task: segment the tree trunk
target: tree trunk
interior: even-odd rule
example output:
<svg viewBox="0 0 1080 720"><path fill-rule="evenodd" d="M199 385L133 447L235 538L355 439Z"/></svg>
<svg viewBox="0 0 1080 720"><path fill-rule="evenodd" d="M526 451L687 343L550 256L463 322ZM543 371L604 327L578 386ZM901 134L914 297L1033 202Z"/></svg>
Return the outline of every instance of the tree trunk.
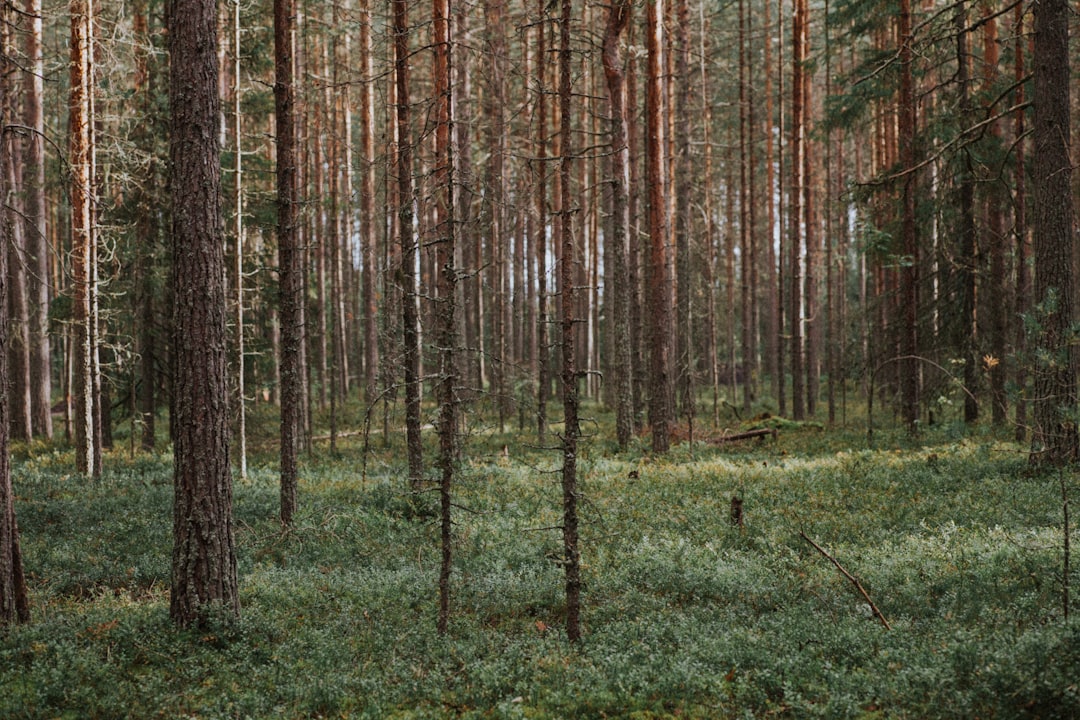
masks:
<svg viewBox="0 0 1080 720"><path fill-rule="evenodd" d="M49 322L50 291L49 254L46 221L43 90L44 70L42 47L42 17L41 0L26 0L26 10L30 20L30 28L26 35L26 59L30 70L26 81L23 121L30 130L23 149L22 176L26 222L25 238L28 267L28 289L30 305L30 376L33 434L51 439L53 431L51 413L52 397Z"/></svg>
<svg viewBox="0 0 1080 720"><path fill-rule="evenodd" d="M14 505L15 495L12 484L8 436L9 420L9 401L7 392L0 392L0 628L17 623L28 623L30 619L28 596L22 561L18 527ZM9 121L8 107L9 103L8 85L12 70L9 54L9 34L11 30L11 9L6 4L0 14L0 99L0 125L6 127ZM8 386L8 277L7 254L0 251L0 389ZM6 168L11 147L6 141L0 143L0 168ZM0 171L0 198L6 198L9 190L7 174ZM10 227L7 221L0 223L0 238L7 244Z"/></svg>
<svg viewBox="0 0 1080 720"><path fill-rule="evenodd" d="M649 344L650 348L649 414L653 451L660 453L667 452L670 443L669 428L672 417L670 405L670 381L672 314L668 251L668 219L666 189L665 132L663 75L664 71L663 0L647 2L647 48L648 60L646 114L648 138L647 182L649 197L650 280L649 284L650 320Z"/></svg>
<svg viewBox="0 0 1080 720"><path fill-rule="evenodd" d="M691 418L694 414L693 379L694 325L692 307L691 274L690 211L692 166L690 160L690 116L689 103L690 83L689 60L689 10L687 0L676 0L674 29L675 35L676 89L672 111L674 155L675 216L674 220L677 281L676 286L676 394L681 414Z"/></svg>
<svg viewBox="0 0 1080 720"><path fill-rule="evenodd" d="M901 414L905 424L912 434L917 431L919 405L918 390L918 337L917 333L918 311L919 252L916 221L915 129L916 114L912 72L913 50L912 26L910 0L901 0L898 34L901 73L900 84L898 133L901 167L905 170L902 191L901 242L905 262L900 271L900 301L903 313L900 344L900 376Z"/></svg>
<svg viewBox="0 0 1080 720"><path fill-rule="evenodd" d="M92 57L91 42L92 6L88 0L71 0L71 57L69 123L71 180L72 280L74 343L74 384L76 467L80 473L93 474L97 462L95 457L94 392L94 363L92 297L94 242L92 202L94 190L91 158L92 124L90 113L90 95L92 91Z"/></svg>
<svg viewBox="0 0 1080 720"><path fill-rule="evenodd" d="M563 559L565 574L566 623L567 639L576 643L581 638L580 603L581 586L577 502L577 448L579 435L578 402L578 377L576 363L575 325L576 319L573 263L575 255L571 204L572 200L570 182L572 165L571 66L570 36L571 0L562 0L561 7L559 61L559 90L561 153L559 169L562 212L560 216L562 248L560 267L562 282L561 306L562 316L562 367L564 419L562 482L563 508Z"/></svg>
<svg viewBox="0 0 1080 720"><path fill-rule="evenodd" d="M977 242L975 212L975 180L972 160L969 149L965 148L960 159L958 203L959 224L957 258L961 316L957 328L956 347L963 361L963 384L968 391L964 398L964 419L967 424L978 421L979 407L976 398L978 393L979 365L977 350L978 337L976 289L977 261ZM955 22L957 33L956 49L957 65L957 79L960 97L959 107L962 123L969 123L975 120L970 96L971 64L970 40L968 35L966 9L961 5L956 9Z"/></svg>
<svg viewBox="0 0 1080 720"><path fill-rule="evenodd" d="M990 260L990 269L986 296L988 313L988 354L1000 362L996 365L989 363L981 369L988 374L993 425L1001 427L1007 418L1006 376L1007 332L1005 249L1005 218L1006 196L1002 182L993 178L985 184L986 234ZM988 3L983 8L983 27L984 95L992 94L999 72L998 30L997 19ZM993 120L988 129L988 136L995 145L1002 141L1002 124ZM991 116L995 109L988 103L984 103L984 116Z"/></svg>
<svg viewBox="0 0 1080 720"><path fill-rule="evenodd" d="M1016 245L1015 316L1021 319L1028 311L1028 297L1030 293L1030 275L1028 269L1028 260L1030 256L1027 222L1026 153L1025 110L1016 111L1014 122L1015 154L1014 186L1015 206L1014 230ZM1016 82L1016 97L1014 105L1022 108L1025 100L1024 79L1026 75L1025 54L1027 40L1024 30L1024 9L1021 3L1014 11L1014 78ZM1016 367L1015 384L1018 390L1015 406L1015 441L1022 442L1027 438L1027 392L1028 370L1026 362L1017 362ZM1017 322L1015 334L1015 352L1018 357L1025 357L1027 346L1027 330L1024 322Z"/></svg>
<svg viewBox="0 0 1080 720"><path fill-rule="evenodd" d="M274 0L275 117L276 128L277 228L280 264L279 273L279 312L281 331L280 366L281 399L280 498L280 519L285 526L291 524L297 505L298 456L303 426L303 374L305 370L301 354L304 341L303 312L304 263L303 250L299 243L297 216L298 204L294 64L293 66L295 7L294 0Z"/></svg>
<svg viewBox="0 0 1080 720"><path fill-rule="evenodd" d="M1060 465L1077 460L1079 444L1075 416L1077 406L1076 355L1072 347L1073 287L1072 253L1074 212L1071 184L1072 172L1070 157L1070 68L1068 48L1069 5L1067 0L1043 0L1034 7L1035 36L1034 45L1035 109L1033 135L1034 147L1034 301L1042 306L1035 343L1037 360L1034 369L1034 430L1031 455L1035 462L1048 465Z"/></svg>
<svg viewBox="0 0 1080 720"><path fill-rule="evenodd" d="M423 480L423 461L421 431L420 343L416 302L416 286L415 269L417 245L414 235L412 164L412 149L410 133L409 50L408 0L392 0L396 94L396 120L398 135L397 171L398 175L398 243L400 250L400 264L398 268L398 283L401 294L403 329L407 448L409 481L413 490L419 490Z"/></svg>
<svg viewBox="0 0 1080 720"><path fill-rule="evenodd" d="M791 167L791 177L789 218L790 236L788 248L789 260L790 345L792 388L792 415L795 420L804 420L805 414L802 308L802 230L800 226L803 215L803 186L806 181L803 157L806 151L806 140L807 126L804 99L804 81L806 53L805 46L806 5L805 0L794 0L792 19L792 74Z"/></svg>
<svg viewBox="0 0 1080 720"><path fill-rule="evenodd" d="M10 211L3 213L6 227L8 262L8 359L9 431L11 439L29 441L32 433L32 424L30 318L27 294L28 259L23 220L25 213L22 196L16 191L19 185L18 180L23 174L15 148L15 135L9 135L0 140L6 144L6 168L0 168L0 172L6 172L9 191L5 199ZM12 48L8 47L3 52L10 57ZM5 42L10 43L10 38L5 38Z"/></svg>
<svg viewBox="0 0 1080 720"><path fill-rule="evenodd" d="M238 617L239 611L236 558L232 524L232 491L229 457L228 393L224 277L225 273L221 197L216 3L209 0L170 0L168 18L171 123L170 144L173 267L172 271L174 371L174 538L170 616L180 626L206 625L217 617Z"/></svg>
<svg viewBox="0 0 1080 720"><path fill-rule="evenodd" d="M363 77L358 85L360 114L360 239L363 257L362 280L362 300L364 308L364 380L365 400L370 407L376 400L380 358L378 333L377 276L375 221L375 163L374 140L376 131L374 123L374 95L372 88L375 78L373 67L372 31L373 15L371 8L371 0L360 0L359 43L360 65Z"/></svg>
<svg viewBox="0 0 1080 720"><path fill-rule="evenodd" d="M547 127L546 74L547 60L546 53L547 13L545 7L546 0L538 0L541 20L537 25L536 71L539 91L536 102L536 124L535 141L538 145L534 165L534 213L535 221L533 245L535 249L537 264L537 344L538 348L537 425L538 444L542 445L546 442L547 422L547 400L550 384L550 351L548 345L547 268L547 192L546 187Z"/></svg>
<svg viewBox="0 0 1080 720"><path fill-rule="evenodd" d="M242 146L240 76L241 36L240 3L234 6L233 38L234 44L234 83L233 94L235 161L235 251L234 255L235 269L235 297L237 400L238 428L237 432L240 478L247 479L247 442L246 419L245 376L244 297L244 286L243 267L245 228L244 223Z"/></svg>
<svg viewBox="0 0 1080 720"><path fill-rule="evenodd" d="M610 7L603 44L603 63L610 105L611 123L611 178L612 192L611 255L614 266L609 274L613 281L611 302L613 331L612 362L615 389L616 433L620 447L626 447L633 435L633 411L628 269L627 258L630 252L629 181L630 156L627 141L626 109L624 98L625 80L619 48L620 38L629 21L631 10L629 0L622 0Z"/></svg>

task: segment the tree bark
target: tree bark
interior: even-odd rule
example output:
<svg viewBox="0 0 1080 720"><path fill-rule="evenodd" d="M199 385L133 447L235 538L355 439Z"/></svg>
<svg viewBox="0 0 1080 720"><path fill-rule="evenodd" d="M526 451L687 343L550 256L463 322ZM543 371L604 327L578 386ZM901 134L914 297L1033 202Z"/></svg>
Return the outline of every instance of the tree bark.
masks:
<svg viewBox="0 0 1080 720"><path fill-rule="evenodd" d="M1070 67L1068 47L1069 3L1065 0L1043 0L1034 6L1035 39L1034 44L1035 111L1033 132L1034 152L1034 300L1042 306L1035 343L1037 360L1034 369L1034 432L1032 442L1032 457L1035 462L1047 465L1061 465L1076 460L1080 448L1075 417L1077 407L1076 354L1072 346L1073 302L1073 276L1072 263L1074 208L1071 185L1072 169L1070 158Z"/></svg>
<svg viewBox="0 0 1080 720"><path fill-rule="evenodd" d="M581 585L577 495L577 449L579 434L577 356L575 338L576 311L575 307L573 214L571 210L572 197L570 183L572 166L571 65L570 35L571 13L571 0L561 0L559 62L559 91L561 154L559 169L561 201L560 217L562 248L560 267L562 282L561 306L562 316L562 367L564 419L562 482L563 508L563 559L565 575L566 629L568 640L573 643L581 639L580 602Z"/></svg>
<svg viewBox="0 0 1080 720"><path fill-rule="evenodd" d="M363 257L362 280L362 300L364 308L364 380L365 400L370 406L376 401L380 358L378 332L378 325L376 239L374 229L375 208L374 95L372 88L375 78L373 69L372 30L373 17L370 0L360 0L359 43L360 64L363 77L359 84L360 130L360 239Z"/></svg>
<svg viewBox="0 0 1080 720"><path fill-rule="evenodd" d="M912 70L913 54L913 42L910 0L901 0L898 33L901 72L899 105L898 138L901 166L906 172L902 181L901 243L905 261L900 273L900 299L903 316L900 343L900 355L905 358L900 364L901 415L909 431L913 433L918 429L919 394L918 389L918 336L917 332L918 312L919 253L916 219L915 127L916 115Z"/></svg>
<svg viewBox="0 0 1080 720"><path fill-rule="evenodd" d="M44 117L43 106L44 68L42 48L42 15L41 0L27 0L26 7L31 27L26 36L26 56L30 69L25 96L23 123L31 130L24 147L22 180L25 197L27 259L31 270L29 274L32 424L32 433L51 440L53 431L51 413L52 397L49 322L50 293L49 250L47 238L45 192Z"/></svg>
<svg viewBox="0 0 1080 720"><path fill-rule="evenodd" d="M453 58L450 26L450 0L433 0L434 60L433 72L436 127L435 131L436 157L435 161L436 225L435 229L437 286L437 342L439 349L440 516L441 558L439 580L439 608L437 629L440 634L447 633L450 610L450 579L452 567L452 489L458 457L458 434L456 289L457 270L455 264L456 240L455 236L454 159L452 133L453 113L451 71Z"/></svg>
<svg viewBox="0 0 1080 720"><path fill-rule="evenodd" d="M415 265L417 254L417 244L414 234L412 163L412 149L410 133L409 49L408 0L392 0L396 97L396 121L398 133L398 243L400 250L400 264L398 268L398 282L401 294L403 330L407 449L409 481L413 490L419 490L423 480L423 459L421 433L421 419L420 346L416 299Z"/></svg>
<svg viewBox="0 0 1080 720"><path fill-rule="evenodd" d="M661 454L669 449L671 413L670 405L672 308L668 251L668 219L666 189L666 138L663 110L665 92L663 83L664 65L663 0L650 0L647 4L647 50L648 60L646 114L648 138L647 182L649 197L649 264L650 268L649 301L651 306L649 336L650 356L649 411L653 451Z"/></svg>
<svg viewBox="0 0 1080 720"><path fill-rule="evenodd" d="M0 628L17 623L28 623L30 619L29 603L22 561L18 527L14 504L15 496L12 482L8 436L9 424L9 401L7 392L0 392ZM11 23L11 9L6 4L0 14L1 33L0 46L0 126L8 126L9 85L12 61L8 54ZM7 254L0 251L0 389L8 386L8 277ZM0 168L7 167L10 144L0 141ZM0 198L6 197L9 191L7 174L0 171ZM0 237L5 243L9 242L10 227L6 221L0 224Z"/></svg>
<svg viewBox="0 0 1080 720"><path fill-rule="evenodd" d="M89 0L71 0L71 56L69 121L72 212L72 280L74 347L74 383L76 468L80 473L93 474L97 464L95 453L94 362L92 297L94 242L92 202L94 190L91 157L92 128L90 95L93 91L92 76L91 26L92 7Z"/></svg>
<svg viewBox="0 0 1080 720"><path fill-rule="evenodd" d="M631 160L628 147L625 99L625 79L619 45L621 36L629 21L632 10L628 0L620 0L610 7L603 44L603 63L610 106L612 211L611 230L611 255L614 266L609 274L613 281L611 304L613 332L612 361L613 379L615 387L616 435L620 447L626 447L633 435L633 411L628 269L627 258L630 252L629 171Z"/></svg>
<svg viewBox="0 0 1080 720"><path fill-rule="evenodd" d="M229 460L229 429L223 235L221 196L216 2L209 0L170 0L168 11L168 37L170 56L170 184L173 205L172 256L174 379L174 538L170 616L179 626L205 625L217 616L239 616L236 555L232 524L232 490Z"/></svg>
<svg viewBox="0 0 1080 720"><path fill-rule="evenodd" d="M299 244L297 216L298 203L294 67L293 63L295 10L294 0L274 0L274 36L277 208L277 228L279 255L279 312L281 331L280 362L281 401L280 454L280 519L285 526L291 524L297 507L298 456L301 439L303 412L303 375L305 370L301 355L304 336L302 308L304 280L303 248Z"/></svg>
<svg viewBox="0 0 1080 720"><path fill-rule="evenodd" d="M1014 179L1015 212L1014 229L1016 248L1015 317L1022 318L1028 311L1028 299L1030 292L1030 274L1028 270L1030 251L1027 222L1026 134L1025 111L1022 109L1015 114L1014 125L1015 148ZM1019 3L1014 12L1013 34L1014 40L1014 78L1016 82L1016 96L1014 105L1022 108L1025 100L1024 80L1026 76L1025 55L1027 41L1024 31L1024 7ZM1026 362L1017 362L1016 367L1015 384L1018 391L1015 406L1015 430L1014 437L1017 442L1023 442L1027 436L1028 413L1027 392L1028 370ZM1027 349L1027 331L1024 322L1017 322L1014 339L1017 357L1024 357Z"/></svg>

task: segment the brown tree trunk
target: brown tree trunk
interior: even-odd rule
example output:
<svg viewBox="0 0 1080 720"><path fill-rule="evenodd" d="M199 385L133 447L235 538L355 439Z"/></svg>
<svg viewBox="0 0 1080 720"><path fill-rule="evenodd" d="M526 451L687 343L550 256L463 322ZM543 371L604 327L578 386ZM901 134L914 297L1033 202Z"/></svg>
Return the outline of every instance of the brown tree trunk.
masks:
<svg viewBox="0 0 1080 720"><path fill-rule="evenodd" d="M563 559L565 575L566 622L567 640L575 643L581 638L580 599L581 586L577 502L577 449L579 433L577 356L575 338L575 311L573 214L569 210L572 202L570 181L572 165L571 66L570 36L571 0L561 0L559 62L559 91L561 154L559 169L562 213L560 217L562 248L560 267L562 282L561 306L562 316L562 368L564 419L562 480L563 510Z"/></svg>
<svg viewBox="0 0 1080 720"><path fill-rule="evenodd" d="M0 392L0 628L17 623L28 623L30 619L29 603L22 561L18 527L14 506L15 495L12 484L8 435L9 421L7 392ZM0 13L0 100L0 126L6 127L9 121L8 107L9 101L8 85L12 70L9 54L9 36L11 26L10 7L6 5ZM8 386L8 311L7 307L8 287L7 253L0 252L0 389ZM10 146L7 142L0 142L0 169L7 166ZM6 173L0 172L0 198L6 198L9 190ZM9 224L4 222L0 224L0 239L8 243Z"/></svg>
<svg viewBox="0 0 1080 720"><path fill-rule="evenodd" d="M410 132L409 45L408 0L392 0L396 97L396 120L398 135L397 171L398 175L398 243L400 250L400 264L398 268L398 284L400 288L402 308L407 448L410 487L419 490L423 480L423 458L421 434L421 419L420 346L416 299L415 265L417 254L417 244L414 234L412 163L412 149Z"/></svg>
<svg viewBox="0 0 1080 720"><path fill-rule="evenodd" d="M172 276L174 351L174 538L170 616L180 626L205 625L217 616L238 617L239 611L236 558L232 524L232 491L229 457L228 391L220 164L216 3L209 0L170 0L168 18L171 123L170 158L173 217L172 234L173 261Z"/></svg>
<svg viewBox="0 0 1080 720"><path fill-rule="evenodd" d="M275 117L276 123L277 228L280 264L279 273L279 313L281 328L280 371L281 394L280 517L283 524L291 524L297 505L298 457L302 433L304 408L302 346L304 342L303 311L304 266L303 249L299 243L297 214L298 204L294 63L295 0L274 0Z"/></svg>
<svg viewBox="0 0 1080 720"><path fill-rule="evenodd" d="M694 416L693 377L694 325L693 321L691 284L692 279L690 212L692 166L690 160L690 121L689 98L690 88L689 55L689 10L687 0L675 0L674 41L676 85L672 112L674 157L671 170L674 175L675 200L674 225L675 242L676 286L675 340L676 348L676 399L681 413L688 418Z"/></svg>
<svg viewBox="0 0 1080 720"><path fill-rule="evenodd" d="M629 181L630 157L627 142L626 108L624 95L625 81L619 45L621 36L630 19L631 6L628 0L622 0L610 7L603 44L603 63L610 105L611 123L611 183L612 187L611 256L614 265L609 274L613 281L611 302L612 314L612 366L615 389L616 433L620 447L626 447L633 435L633 411L628 268L627 258L630 252Z"/></svg>
<svg viewBox="0 0 1080 720"><path fill-rule="evenodd" d="M988 279L987 308L989 316L988 349L990 356L1000 361L996 366L991 363L982 368L988 374L992 411L992 421L995 426L1003 426L1007 418L1006 376L1007 330L1005 249L1006 235L1004 213L1006 198L1002 183L994 178L985 184L986 232L990 258L990 271ZM983 28L984 94L991 94L999 74L998 30L997 19L988 3L983 8ZM996 144L1002 140L1002 130L1000 122L992 121L988 129L988 137ZM987 102L984 106L984 113L987 117L995 112Z"/></svg>
<svg viewBox="0 0 1080 720"><path fill-rule="evenodd" d="M1077 404L1076 354L1072 346L1071 328L1074 321L1072 289L1073 281L1072 259L1074 210L1071 184L1072 170L1070 155L1070 67L1068 45L1069 3L1065 0L1043 0L1034 7L1035 38L1034 43L1035 110L1033 131L1034 157L1034 301L1042 305L1036 344L1038 360L1034 368L1034 432L1032 442L1032 459L1040 464L1060 465L1077 460L1079 443L1075 416Z"/></svg>
<svg viewBox="0 0 1080 720"><path fill-rule="evenodd" d="M1015 148L1014 181L1015 210L1014 229L1016 244L1015 316L1021 319L1028 311L1028 297L1030 293L1030 274L1028 270L1028 261L1030 257L1030 246L1028 237L1027 214L1025 112L1022 108L1015 114L1014 125ZM1015 8L1013 25L1014 47L1014 78L1016 82L1015 106L1023 108L1025 100L1024 79L1026 75L1025 56L1027 41L1024 31L1024 8L1022 3ZM1022 442L1027 438L1027 398L1028 370L1026 362L1017 362L1016 367L1015 383L1018 391L1015 406L1015 441ZM1027 330L1024 322L1016 322L1015 351L1018 357L1024 357L1027 349Z"/></svg>
<svg viewBox="0 0 1080 720"><path fill-rule="evenodd" d="M649 287L650 321L649 336L650 358L649 411L653 451L660 453L667 452L670 443L669 428L672 418L670 403L672 311L668 248L668 218L666 188L666 136L663 109L665 92L663 83L664 65L663 0L647 3L647 48L648 60L646 110L646 121L648 137L647 183L649 195L649 256L650 278Z"/></svg>
<svg viewBox="0 0 1080 720"><path fill-rule="evenodd" d="M3 221L6 225L8 264L8 361L9 431L11 439L29 441L32 433L30 318L27 294L28 276L27 248L23 220L25 213L22 196L16 190L23 172L19 164L19 155L15 151L15 135L9 135L0 140L6 144L6 168L0 168L0 172L6 172L8 192L5 205L11 210L3 213ZM10 57L12 48L8 47L2 51ZM10 37L3 40L10 43Z"/></svg>
<svg viewBox="0 0 1080 720"><path fill-rule="evenodd" d="M900 300L903 316L900 344L900 375L901 415L910 432L916 432L919 408L918 375L918 337L917 333L918 311L919 253L915 210L916 176L915 169L915 131L916 113L912 70L913 52L912 26L910 0L901 0L898 34L901 69L898 132L901 167L906 171L902 181L901 243L906 262L900 272Z"/></svg>
<svg viewBox="0 0 1080 720"><path fill-rule="evenodd" d="M434 60L433 75L436 125L435 132L436 154L435 164L436 222L435 228L437 283L437 344L439 348L439 371L440 505L441 557L439 580L439 608L437 629L440 634L447 633L450 608L450 578L452 566L452 488L458 456L457 348L456 299L454 164L451 130L453 115L451 75L452 53L449 0L433 0Z"/></svg>
<svg viewBox="0 0 1080 720"><path fill-rule="evenodd" d="M92 474L96 465L94 434L94 364L92 296L94 244L92 221L93 186L92 182L90 96L92 89L91 27L92 7L88 0L71 0L71 56L69 122L71 178L72 280L74 343L74 385L76 466L79 473Z"/></svg>
<svg viewBox="0 0 1080 720"><path fill-rule="evenodd" d="M506 97L505 69L507 57L503 15L505 11L504 0L485 0L483 4L488 62L489 83L485 93L488 128L488 150L486 208L485 221L489 253L488 285L491 289L491 309L490 316L492 341L491 356L492 381L500 433L504 431L507 411L509 357L507 353L509 332L507 291L508 235L506 226L505 189L505 159L506 137L505 117Z"/></svg>
<svg viewBox="0 0 1080 720"><path fill-rule="evenodd" d="M977 241L975 221L974 174L971 154L965 149L960 160L961 165L959 185L958 213L960 226L958 234L960 245L957 256L960 291L961 318L958 326L957 347L964 362L963 371L964 385L967 390L964 401L964 420L968 423L976 422L979 415L979 407L976 398L978 394L979 364L977 353L976 290L977 258ZM960 111L962 122L967 123L974 119L969 83L971 79L970 42L967 29L967 18L964 6L960 5L956 10L955 23L957 31L957 79L960 95Z"/></svg>
<svg viewBox="0 0 1080 720"><path fill-rule="evenodd" d="M362 79L358 85L360 114L360 239L363 259L362 282L364 353L364 382L365 400L370 407L376 400L380 358L378 333L377 250L375 231L375 163L374 140L376 132L374 110L374 82L372 36L373 15L370 0L360 0L359 13L359 57Z"/></svg>
<svg viewBox="0 0 1080 720"><path fill-rule="evenodd" d="M25 195L24 210L26 217L26 250L29 269L28 288L30 307L30 375L33 434L51 439L53 431L51 414L52 396L49 323L50 289L49 249L46 232L44 125L43 98L44 68L42 48L42 15L41 0L26 0L26 12L30 19L30 28L26 35L26 59L30 69L26 82L23 121L30 131L23 149L22 182Z"/></svg>
<svg viewBox="0 0 1080 720"><path fill-rule="evenodd" d="M807 127L804 94L806 15L806 0L794 0L792 20L792 70L791 175L789 221L790 231L788 248L789 256L789 294L791 331L790 335L792 391L792 415L795 420L804 420L805 409L801 289L802 249L803 188L806 181L803 157L806 151L806 139Z"/></svg>
<svg viewBox="0 0 1080 720"><path fill-rule="evenodd" d="M546 53L547 13L545 7L546 0L538 0L541 20L537 25L536 71L539 91L536 102L536 124L535 141L537 145L536 160L534 164L534 215L535 221L533 245L535 249L537 264L537 344L538 348L537 435L539 444L544 445L547 431L547 399L550 388L550 351L548 345L547 250L547 192L546 187L547 127L546 74L547 60Z"/></svg>

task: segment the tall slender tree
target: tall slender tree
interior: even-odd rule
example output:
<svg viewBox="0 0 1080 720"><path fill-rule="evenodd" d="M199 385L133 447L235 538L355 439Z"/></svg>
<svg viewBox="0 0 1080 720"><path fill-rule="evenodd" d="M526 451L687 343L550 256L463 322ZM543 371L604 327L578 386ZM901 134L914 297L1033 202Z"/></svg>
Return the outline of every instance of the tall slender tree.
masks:
<svg viewBox="0 0 1080 720"><path fill-rule="evenodd" d="M901 413L904 421L911 432L917 431L918 411L918 307L919 251L916 220L915 125L916 120L914 80L912 67L914 55L911 0L900 0L898 34L900 70L899 116L897 126L901 166L905 171L902 180L901 236L902 250L905 260L900 272L901 304L903 315L900 343L900 373Z"/></svg>
<svg viewBox="0 0 1080 720"><path fill-rule="evenodd" d="M650 357L649 412L653 450L660 453L668 451L670 445L671 399L671 351L672 319L670 271L668 253L668 199L666 189L666 136L663 109L665 95L664 28L664 0L648 0L646 12L648 69L646 84L646 120L648 136L647 169L649 232L649 266L651 274L649 285L650 320L649 337Z"/></svg>
<svg viewBox="0 0 1080 720"><path fill-rule="evenodd" d="M436 322L439 351L439 367L440 505L441 555L439 582L439 609L437 627L439 634L447 633L450 613L450 578L452 566L452 488L458 456L457 348L456 288L457 272L455 264L456 239L454 185L455 181L452 133L453 114L451 21L450 0L433 0L434 58L433 72L436 128L435 189L436 195L436 270L438 274Z"/></svg>
<svg viewBox="0 0 1080 720"><path fill-rule="evenodd" d="M625 447L629 442L633 432L633 412L628 269L628 256L630 251L629 174L631 160L628 146L625 95L625 78L619 45L622 34L630 20L631 6L628 0L620 0L609 8L603 44L603 62L610 106L610 116L612 208L610 245L613 263L611 298L613 332L612 365L615 386L616 432L619 445Z"/></svg>
<svg viewBox="0 0 1080 720"><path fill-rule="evenodd" d="M14 506L15 495L13 490L8 442L9 420L8 413L9 401L7 392L0 392L0 628L16 623L29 623L30 614L27 590L23 568L18 526ZM7 127L9 98L8 84L13 63L9 55L8 35L11 27L10 6L6 3L0 11L0 95L0 127ZM8 314L7 310L8 278L6 253L0 251L0 388L6 388L8 377ZM0 168L5 167L10 147L7 142L0 142ZM8 192L6 173L0 172L0 198L6 197ZM5 245L9 240L7 222L0 222L0 239Z"/></svg>
<svg viewBox="0 0 1080 720"><path fill-rule="evenodd" d="M26 58L30 69L24 92L24 123L29 130L24 149L22 184L25 192L26 238L29 272L31 365L32 421L34 434L52 438L52 364L49 329L50 285L49 253L46 221L47 211L45 196L45 155L43 29L42 0L27 0L25 10L30 19L30 27L26 35Z"/></svg>
<svg viewBox="0 0 1080 720"><path fill-rule="evenodd" d="M93 474L99 465L96 456L94 374L95 364L93 296L95 243L93 221L94 174L92 167L92 136L91 95L93 91L92 26L93 7L92 0L71 0L69 11L71 16L69 133L71 178L72 275L74 348L74 385L76 466L79 472Z"/></svg>
<svg viewBox="0 0 1080 720"><path fill-rule="evenodd" d="M412 141L410 135L409 39L408 0L392 0L394 53L396 93L395 118L397 129L397 192L399 264L397 269L402 305L404 372L406 415L407 453L410 485L417 491L423 482L423 456L421 434L420 342L416 301L416 285L415 270L417 250L414 228L412 165Z"/></svg>
<svg viewBox="0 0 1080 720"><path fill-rule="evenodd" d="M295 105L294 48L295 0L274 0L274 85L276 136L277 226L279 262L279 308L281 327L281 342L280 379L281 384L280 517L284 525L291 524L297 505L298 457L302 429L304 364L301 355L304 338L303 313L304 263L298 232L298 196Z"/></svg>
<svg viewBox="0 0 1080 720"><path fill-rule="evenodd" d="M581 566L579 542L577 456L579 439L577 349L575 341L575 324L577 320L575 305L576 290L574 283L574 244L571 179L573 161L571 100L572 95L570 31L572 0L561 0L561 16L559 24L559 95L561 150L559 167L561 202L560 229L562 244L560 267L562 282L561 305L562 372L564 419L562 480L563 519L563 560L565 576L566 622L567 639L574 643L581 639L580 607L581 579L580 572Z"/></svg>
<svg viewBox="0 0 1080 720"><path fill-rule="evenodd" d="M170 616L180 626L204 625L218 616L235 617L239 614L236 554L232 523L232 486L229 459L229 419L224 277L225 271L221 193L217 35L217 4L212 0L170 0L168 11L168 37L170 57L170 186L172 194L172 272L174 375L174 485L172 574Z"/></svg>

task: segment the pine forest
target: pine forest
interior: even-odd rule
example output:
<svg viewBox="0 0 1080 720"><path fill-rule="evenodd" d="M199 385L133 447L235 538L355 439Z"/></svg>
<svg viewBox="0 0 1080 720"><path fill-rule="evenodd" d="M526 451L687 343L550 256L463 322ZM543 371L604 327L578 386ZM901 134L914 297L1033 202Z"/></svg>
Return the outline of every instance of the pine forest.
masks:
<svg viewBox="0 0 1080 720"><path fill-rule="evenodd" d="M1080 253L1074 204L1080 189L1070 131L1080 117L1078 6L1065 0L350 0L4 0L0 5L0 198L0 691L0 717L859 717L1075 717L1080 714L1080 625L1071 610L1070 497L1077 495Z"/></svg>

